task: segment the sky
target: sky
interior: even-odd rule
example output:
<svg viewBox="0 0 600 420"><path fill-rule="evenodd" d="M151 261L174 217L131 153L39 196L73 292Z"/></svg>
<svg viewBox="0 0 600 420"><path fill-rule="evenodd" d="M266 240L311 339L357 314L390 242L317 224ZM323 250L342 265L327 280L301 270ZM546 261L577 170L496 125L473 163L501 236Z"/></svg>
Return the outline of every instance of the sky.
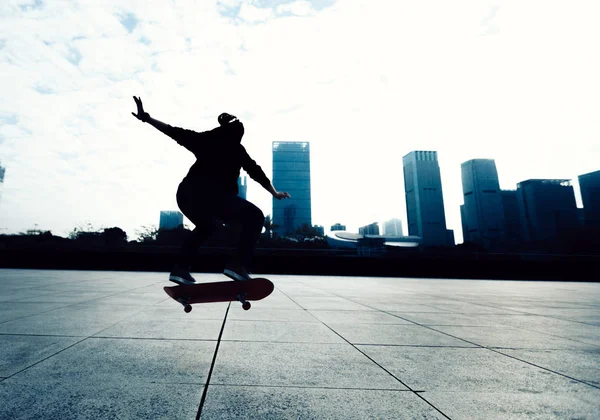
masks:
<svg viewBox="0 0 600 420"><path fill-rule="evenodd" d="M534 178L571 178L581 207L576 176L600 169L600 56L598 52L600 5L596 0L564 1L512 0L401 1L395 0L244 0L101 0L1 0L0 7L0 163L7 168L0 198L0 233L17 233L36 228L65 236L76 227L122 227L132 240L143 226L158 226L160 210L177 210L175 195L178 184L194 161L194 156L162 133L132 117L134 95L141 97L146 110L155 118L173 125L199 131L214 129L221 111L237 115L245 125L244 146L270 177L272 173L272 141L310 141L313 224L328 226L340 222L352 231L372 222L400 217L407 232L402 156L414 150L438 150L448 228L454 230L457 244L462 241L459 205L463 204L460 163L477 158L495 158L502 189L515 189L518 182ZM256 183L249 181L248 198L268 214L272 213L271 195Z"/></svg>

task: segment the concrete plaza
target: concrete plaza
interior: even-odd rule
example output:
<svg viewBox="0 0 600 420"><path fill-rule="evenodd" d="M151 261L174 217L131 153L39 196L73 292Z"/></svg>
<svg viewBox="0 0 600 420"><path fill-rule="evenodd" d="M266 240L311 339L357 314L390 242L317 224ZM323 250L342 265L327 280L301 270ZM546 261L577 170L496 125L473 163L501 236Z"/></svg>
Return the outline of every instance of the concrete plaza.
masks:
<svg viewBox="0 0 600 420"><path fill-rule="evenodd" d="M542 282L271 275L276 290L267 299L254 303L251 311L243 311L239 302L196 305L189 315L161 289L169 284L166 273L140 272L0 270L0 419L232 419L444 419L600 419L600 283ZM217 274L194 274L200 283L226 279Z"/></svg>

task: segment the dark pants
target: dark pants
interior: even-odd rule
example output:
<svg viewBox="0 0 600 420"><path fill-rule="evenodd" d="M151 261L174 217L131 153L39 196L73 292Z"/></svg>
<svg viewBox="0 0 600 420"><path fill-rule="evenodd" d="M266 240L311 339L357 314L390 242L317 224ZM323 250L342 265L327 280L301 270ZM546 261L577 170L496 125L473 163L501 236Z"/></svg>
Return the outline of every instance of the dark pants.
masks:
<svg viewBox="0 0 600 420"><path fill-rule="evenodd" d="M240 235L235 256L235 263L247 267L252 259L255 245L259 238L264 224L264 214L258 207L234 194L220 191L210 187L197 186L193 188L180 185L177 194L177 203L182 212L195 226L193 233L183 246L180 257L179 264L186 266L190 265L197 250L211 235L220 222L231 225L240 227Z"/></svg>

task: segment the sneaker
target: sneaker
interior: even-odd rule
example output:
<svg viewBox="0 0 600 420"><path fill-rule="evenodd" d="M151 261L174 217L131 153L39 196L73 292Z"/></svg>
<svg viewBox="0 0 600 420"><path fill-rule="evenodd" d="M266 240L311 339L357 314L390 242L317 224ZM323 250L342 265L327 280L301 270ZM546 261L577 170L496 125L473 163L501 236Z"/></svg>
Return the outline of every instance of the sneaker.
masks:
<svg viewBox="0 0 600 420"><path fill-rule="evenodd" d="M223 273L225 275L236 281L244 281L251 280L251 278L245 269L245 268L239 265L228 265L225 269Z"/></svg>
<svg viewBox="0 0 600 420"><path fill-rule="evenodd" d="M196 282L189 272L189 270L179 267L175 267L171 272L169 278L170 281L180 284L196 284Z"/></svg>

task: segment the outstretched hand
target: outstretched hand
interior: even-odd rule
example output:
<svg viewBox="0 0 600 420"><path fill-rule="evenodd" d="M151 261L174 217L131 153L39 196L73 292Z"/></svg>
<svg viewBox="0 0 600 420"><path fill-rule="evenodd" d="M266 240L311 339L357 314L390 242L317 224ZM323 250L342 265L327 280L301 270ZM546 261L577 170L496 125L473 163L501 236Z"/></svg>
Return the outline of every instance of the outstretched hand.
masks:
<svg viewBox="0 0 600 420"><path fill-rule="evenodd" d="M137 114L132 112L132 115L142 122L146 122L147 118L150 117L148 113L144 111L143 106L141 99L141 98L133 96L133 98L137 106Z"/></svg>
<svg viewBox="0 0 600 420"><path fill-rule="evenodd" d="M290 194L286 192L275 192L277 193L273 194L274 198L281 200L282 199L291 198Z"/></svg>

